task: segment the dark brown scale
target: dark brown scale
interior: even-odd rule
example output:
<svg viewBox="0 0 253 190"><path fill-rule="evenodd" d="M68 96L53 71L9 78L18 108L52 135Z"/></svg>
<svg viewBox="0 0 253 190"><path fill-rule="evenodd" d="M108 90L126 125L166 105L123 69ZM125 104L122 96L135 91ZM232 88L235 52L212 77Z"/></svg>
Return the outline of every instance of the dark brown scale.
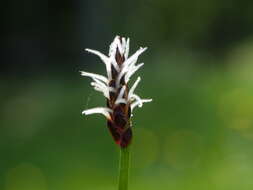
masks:
<svg viewBox="0 0 253 190"><path fill-rule="evenodd" d="M116 80L116 79L118 75L118 73L116 69L115 69L113 65L111 67L112 75L112 79Z"/></svg>
<svg viewBox="0 0 253 190"><path fill-rule="evenodd" d="M111 101L109 102L111 103L115 101L116 99L116 93L114 92L109 92L110 99ZM112 105L110 104L111 106L112 108Z"/></svg>
<svg viewBox="0 0 253 190"><path fill-rule="evenodd" d="M116 128L112 121L108 120L107 123L108 128L110 131L113 137L113 138L116 142L118 144L120 140L121 135L120 134L117 129L117 126Z"/></svg>
<svg viewBox="0 0 253 190"><path fill-rule="evenodd" d="M127 86L124 94L123 93L123 98L126 99L128 99L128 89Z"/></svg>
<svg viewBox="0 0 253 190"><path fill-rule="evenodd" d="M127 84L125 83L124 76L123 76L120 82L121 88L118 89L117 92L111 92L109 93L110 97L110 100L107 100L107 107L108 107L114 111L110 114L112 118L107 120L107 124L108 128L111 133L116 144L117 144L122 147L126 147L130 144L132 137L132 131L130 123L131 110L130 105L128 102L127 104L121 103L115 106L115 102L118 96L123 85L126 85L126 89L123 98L127 99L128 93L128 89L129 91ZM115 88L116 86L116 81L118 77L119 73L112 65L111 69L112 73L112 79L109 83L109 86ZM116 52L115 59L121 71L121 69L122 65L125 60L125 57L120 55L118 48L117 48ZM122 44L122 40L120 37L120 41Z"/></svg>
<svg viewBox="0 0 253 190"><path fill-rule="evenodd" d="M115 88L116 87L116 83L115 80L111 80L109 83L109 86Z"/></svg>
<svg viewBox="0 0 253 190"><path fill-rule="evenodd" d="M121 56L117 47L115 58L118 65L121 66L125 60L124 56Z"/></svg>
<svg viewBox="0 0 253 190"><path fill-rule="evenodd" d="M115 109L114 107L113 117L115 125L117 125L120 129L124 129L127 123L128 118L126 117L124 109L125 105L124 106L121 105L117 106Z"/></svg>
<svg viewBox="0 0 253 190"><path fill-rule="evenodd" d="M132 107L128 106L128 118L132 117L131 116L131 108Z"/></svg>
<svg viewBox="0 0 253 190"><path fill-rule="evenodd" d="M130 127L129 128L128 127L126 131L124 131L124 133L122 135L120 145L121 147L125 147L128 146L131 141L132 137L132 131Z"/></svg>
<svg viewBox="0 0 253 190"><path fill-rule="evenodd" d="M123 75L120 81L120 84L123 85L125 84L125 75Z"/></svg>
<svg viewBox="0 0 253 190"><path fill-rule="evenodd" d="M113 104L114 104L115 99L116 101L117 94L114 92L110 91L109 94L110 98L110 102L109 103L111 109L112 105ZM115 88L116 87L116 83L115 80L111 80L109 83L109 87Z"/></svg>

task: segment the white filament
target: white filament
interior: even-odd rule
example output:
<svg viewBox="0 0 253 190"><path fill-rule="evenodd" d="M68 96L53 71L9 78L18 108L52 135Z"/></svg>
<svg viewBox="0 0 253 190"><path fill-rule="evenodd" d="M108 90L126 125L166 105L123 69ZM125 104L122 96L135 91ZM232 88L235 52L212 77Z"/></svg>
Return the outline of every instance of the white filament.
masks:
<svg viewBox="0 0 253 190"><path fill-rule="evenodd" d="M118 50L122 57L123 54L125 54L126 48L126 40L125 38L121 38L121 42L120 39L120 37L118 36L116 36L110 46L109 53L110 58L111 56L115 56L117 49L118 47Z"/></svg>
<svg viewBox="0 0 253 190"><path fill-rule="evenodd" d="M134 94L133 94L130 99L132 99L137 100L134 102L138 103L138 106L141 107L142 107L143 103L142 104L142 100L138 95Z"/></svg>
<svg viewBox="0 0 253 190"><path fill-rule="evenodd" d="M122 55L124 55L126 50L126 40L123 36L122 41L122 46L123 52L122 50Z"/></svg>
<svg viewBox="0 0 253 190"><path fill-rule="evenodd" d="M120 102L121 104L123 97L123 96L125 92L126 86L123 86L121 89L119 94L115 102L115 104L118 104Z"/></svg>
<svg viewBox="0 0 253 190"><path fill-rule="evenodd" d="M97 108L88 109L83 111L82 114L88 115L97 113L102 114L108 119L112 118L110 117L110 113L112 113L112 110L108 108L101 107L97 107Z"/></svg>
<svg viewBox="0 0 253 190"><path fill-rule="evenodd" d="M126 66L121 70L121 71L118 76L116 83L116 86L119 86L121 79L125 73L127 73L129 68Z"/></svg>
<svg viewBox="0 0 253 190"><path fill-rule="evenodd" d="M129 45L130 41L128 37L127 39L125 49L125 54L124 52L125 59L127 59L129 54Z"/></svg>
<svg viewBox="0 0 253 190"><path fill-rule="evenodd" d="M129 95L128 95L130 99L131 97L132 96L134 91L141 79L139 76L131 88L129 92Z"/></svg>
<svg viewBox="0 0 253 190"><path fill-rule="evenodd" d="M111 62L109 58L105 55L100 52L99 51L86 48L85 50L98 56L103 61L106 66L106 69L109 80L110 79L112 78L111 75Z"/></svg>
<svg viewBox="0 0 253 190"><path fill-rule="evenodd" d="M108 88L107 88L99 83L95 82L91 82L91 85L94 86L94 89L103 93L105 97L109 99L109 93Z"/></svg>
<svg viewBox="0 0 253 190"><path fill-rule="evenodd" d="M127 73L132 72L132 70L136 68L136 71L135 71L128 76L127 78L129 81L130 76L140 68L143 64L141 64L137 66L135 66L136 61L137 63L138 57L138 56L144 52L147 48L145 47L146 48L141 48L134 54L129 58L125 60L125 62L123 63L121 72L120 72L116 82L117 87L118 86L122 77ZM125 53L126 53L125 57L128 57L129 49L129 39L128 42L127 48ZM127 80L126 82L128 82Z"/></svg>
<svg viewBox="0 0 253 190"><path fill-rule="evenodd" d="M126 60L125 61L122 66L123 68L127 65L131 64L135 64L136 63L139 56L141 54L147 49L147 47L143 48L141 47L140 49L136 51L133 55Z"/></svg>
<svg viewBox="0 0 253 190"><path fill-rule="evenodd" d="M107 84L108 84L108 79L107 78L103 76L98 74L90 73L82 71L81 70L81 75L84 76L90 77L94 80L97 79L102 81Z"/></svg>
<svg viewBox="0 0 253 190"><path fill-rule="evenodd" d="M120 70L120 69L115 59L115 57L112 57L111 63L117 71L118 73Z"/></svg>
<svg viewBox="0 0 253 190"><path fill-rule="evenodd" d="M143 63L140 64L136 66L134 66L130 69L132 70L129 70L125 76L125 81L127 84L129 80L132 75L138 70L140 69L138 68L140 68L145 64Z"/></svg>
<svg viewBox="0 0 253 190"><path fill-rule="evenodd" d="M131 104L131 110L133 111L136 106L139 106L140 108L139 104L140 106L140 102L138 101L134 102ZM142 99L141 102L143 103L150 102L153 100L151 99Z"/></svg>

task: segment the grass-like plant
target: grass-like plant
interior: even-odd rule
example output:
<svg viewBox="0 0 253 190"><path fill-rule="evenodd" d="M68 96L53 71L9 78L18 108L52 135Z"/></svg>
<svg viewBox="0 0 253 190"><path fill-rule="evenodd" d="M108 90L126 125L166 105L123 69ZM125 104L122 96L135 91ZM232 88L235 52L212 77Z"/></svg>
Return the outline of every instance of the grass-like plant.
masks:
<svg viewBox="0 0 253 190"><path fill-rule="evenodd" d="M106 67L107 77L97 74L85 72L81 72L82 76L90 77L94 80L91 83L95 90L102 92L106 99L106 107L100 107L84 110L82 113L86 115L97 113L103 114L106 118L108 128L115 142L120 148L119 184L118 189L121 190L127 190L128 188L129 165L130 157L130 149L129 149L132 138L132 126L131 121L132 113L135 107L142 107L143 103L152 101L152 99L141 99L134 91L141 79L138 77L131 88L128 87L128 83L133 74L141 67L145 64L143 63L136 65L139 55L143 53L147 48L141 48L135 52L132 56L128 57L129 51L129 44L130 40L123 37L116 36L109 49L109 57L95 50L87 49L85 50L96 55L103 61Z"/></svg>

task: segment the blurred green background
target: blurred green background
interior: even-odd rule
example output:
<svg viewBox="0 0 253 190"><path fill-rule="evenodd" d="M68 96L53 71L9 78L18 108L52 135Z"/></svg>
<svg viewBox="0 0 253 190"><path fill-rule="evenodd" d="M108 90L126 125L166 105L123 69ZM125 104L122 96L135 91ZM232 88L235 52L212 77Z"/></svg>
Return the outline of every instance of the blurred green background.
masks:
<svg viewBox="0 0 253 190"><path fill-rule="evenodd" d="M117 190L118 161L119 149L114 143L107 129L104 116L94 115L87 117L81 115L82 110L105 104L104 98L90 87L90 79L80 77L79 70L105 74L104 66L99 59L82 51L87 47L107 53L109 46L115 35L131 37L130 55L141 45L150 48L140 57L139 62L145 62L145 66L135 76L140 75L143 79L136 92L142 97L153 98L153 102L145 104L142 109L135 109L133 120L134 139L131 147L132 151L130 190L253 190L253 49L253 1L246 0L236 1L219 0L193 1L172 0L86 1L33 1L29 0L21 1L12 0L4 3L4 24L3 54L1 63L0 92L0 190Z"/></svg>

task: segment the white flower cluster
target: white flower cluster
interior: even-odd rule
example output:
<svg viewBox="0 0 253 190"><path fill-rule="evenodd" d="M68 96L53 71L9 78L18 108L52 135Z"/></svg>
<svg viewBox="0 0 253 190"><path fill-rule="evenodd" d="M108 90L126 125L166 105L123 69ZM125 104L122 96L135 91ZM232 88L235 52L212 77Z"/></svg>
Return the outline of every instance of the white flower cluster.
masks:
<svg viewBox="0 0 253 190"><path fill-rule="evenodd" d="M133 93L141 79L138 77L134 84L130 89L128 93L127 100L124 96L126 90L126 86L121 86L120 82L123 76L126 84L129 82L130 78L138 69L144 65L144 63L139 63L141 64L136 65L139 55L143 53L147 48L141 48L135 52L132 56L128 57L129 51L129 38L121 38L117 35L112 43L111 43L109 51L109 57L96 50L86 49L85 50L98 56L105 64L107 73L107 77L97 74L80 71L82 76L90 77L94 80L91 83L95 90L102 92L104 96L108 99L110 99L110 92L118 92L120 88L120 91L116 99L115 104L123 103L125 104L130 103L131 107L131 112L137 106L141 108L144 102L151 102L153 99L141 99L137 94ZM89 115L89 114L98 113L105 115L107 119L110 119L110 113L114 112L109 108L103 107L99 107L90 109L83 111L82 114ZM115 83L115 87L108 86L112 78L112 66L116 70L118 74ZM121 56L125 58L124 62L120 66L116 60L116 55L117 49Z"/></svg>

